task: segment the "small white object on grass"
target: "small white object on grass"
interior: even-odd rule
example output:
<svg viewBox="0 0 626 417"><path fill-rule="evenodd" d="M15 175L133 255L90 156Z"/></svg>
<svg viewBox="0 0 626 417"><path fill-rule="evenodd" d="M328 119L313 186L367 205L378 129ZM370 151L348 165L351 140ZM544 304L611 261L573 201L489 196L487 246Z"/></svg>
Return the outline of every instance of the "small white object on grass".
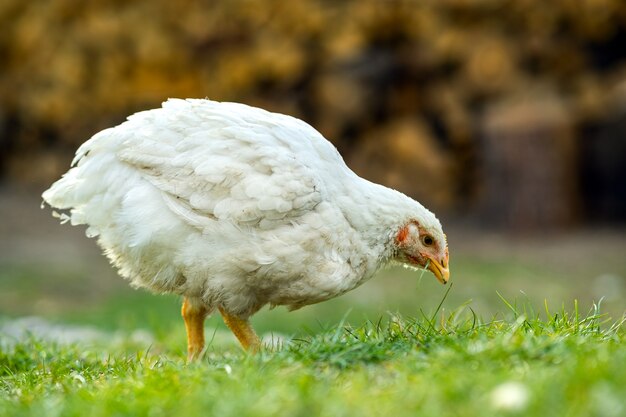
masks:
<svg viewBox="0 0 626 417"><path fill-rule="evenodd" d="M526 386L520 382L510 381L496 386L491 393L491 404L494 409L505 411L520 411L525 409L528 403L529 397L529 392Z"/></svg>

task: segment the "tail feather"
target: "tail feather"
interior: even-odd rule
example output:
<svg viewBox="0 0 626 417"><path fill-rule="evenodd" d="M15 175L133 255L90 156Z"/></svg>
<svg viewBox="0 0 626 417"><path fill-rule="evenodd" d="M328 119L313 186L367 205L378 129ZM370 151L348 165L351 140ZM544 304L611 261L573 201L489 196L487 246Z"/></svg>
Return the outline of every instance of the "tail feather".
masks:
<svg viewBox="0 0 626 417"><path fill-rule="evenodd" d="M119 200L118 188L119 182L128 177L124 167L119 162L111 149L116 143L113 129L108 129L95 135L78 149L72 164L72 168L46 190L42 194L43 201L55 209L64 210L69 210L69 219L72 225L86 224L93 225L99 223L100 217L106 216L108 212ZM67 221L68 214L60 216L62 221Z"/></svg>

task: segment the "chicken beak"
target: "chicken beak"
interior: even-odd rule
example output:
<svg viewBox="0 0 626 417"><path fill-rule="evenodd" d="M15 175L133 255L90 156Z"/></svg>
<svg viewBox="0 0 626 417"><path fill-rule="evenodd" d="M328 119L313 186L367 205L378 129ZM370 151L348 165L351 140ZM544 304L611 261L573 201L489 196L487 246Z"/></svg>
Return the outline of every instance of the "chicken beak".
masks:
<svg viewBox="0 0 626 417"><path fill-rule="evenodd" d="M442 260L440 264L436 259L429 257L428 269L434 274L438 281L445 285L449 279L449 258L447 248L446 253L444 258Z"/></svg>

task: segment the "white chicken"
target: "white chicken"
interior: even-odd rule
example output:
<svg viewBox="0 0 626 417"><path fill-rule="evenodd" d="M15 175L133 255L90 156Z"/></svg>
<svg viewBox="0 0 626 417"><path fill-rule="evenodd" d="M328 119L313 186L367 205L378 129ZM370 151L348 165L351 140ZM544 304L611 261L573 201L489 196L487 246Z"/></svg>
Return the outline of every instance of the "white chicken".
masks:
<svg viewBox="0 0 626 417"><path fill-rule="evenodd" d="M187 330L189 359L197 358L204 348L203 320L216 308L245 349L256 351L262 344L249 323L249 317L265 305L285 305L292 309L333 298L359 286L387 263L395 261L416 268L429 268L443 284L449 279L447 242L438 218L420 204L401 193L363 179L348 168L334 146L311 126L295 118L240 104L196 99L170 99L157 109L137 113L118 126L98 132L78 149L70 170L42 195L51 207L70 210L58 216L74 225L87 224L86 236L95 237L109 259L134 287L143 287L159 293L170 292L183 295L182 313Z"/></svg>

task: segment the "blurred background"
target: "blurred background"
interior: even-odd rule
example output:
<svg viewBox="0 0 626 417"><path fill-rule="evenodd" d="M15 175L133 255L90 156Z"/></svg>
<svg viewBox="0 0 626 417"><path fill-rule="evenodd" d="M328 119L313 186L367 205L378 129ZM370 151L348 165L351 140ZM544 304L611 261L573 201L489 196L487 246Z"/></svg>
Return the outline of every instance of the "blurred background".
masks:
<svg viewBox="0 0 626 417"><path fill-rule="evenodd" d="M466 305L486 319L507 310L498 293L512 303L571 310L576 298L584 311L602 299L603 310L618 319L626 310L626 2L619 0L440 0L335 2L318 0L285 1L224 1L5 0L0 3L0 253L0 314L7 323L28 315L107 328L145 328L157 334L182 334L178 299L131 290L101 256L95 242L85 238L83 230L61 225L39 206L41 191L68 169L74 150L94 133L117 124L136 111L157 107L168 97L191 97L242 102L302 118L325 135L359 175L405 192L436 212L446 227L450 243L453 288L442 306L447 312ZM261 313L255 320L259 328L295 334L318 330L345 317L356 324L398 312L413 316L434 311L446 291L430 276L391 268L359 289L334 301L287 314L284 309ZM208 326L220 327L215 318Z"/></svg>

